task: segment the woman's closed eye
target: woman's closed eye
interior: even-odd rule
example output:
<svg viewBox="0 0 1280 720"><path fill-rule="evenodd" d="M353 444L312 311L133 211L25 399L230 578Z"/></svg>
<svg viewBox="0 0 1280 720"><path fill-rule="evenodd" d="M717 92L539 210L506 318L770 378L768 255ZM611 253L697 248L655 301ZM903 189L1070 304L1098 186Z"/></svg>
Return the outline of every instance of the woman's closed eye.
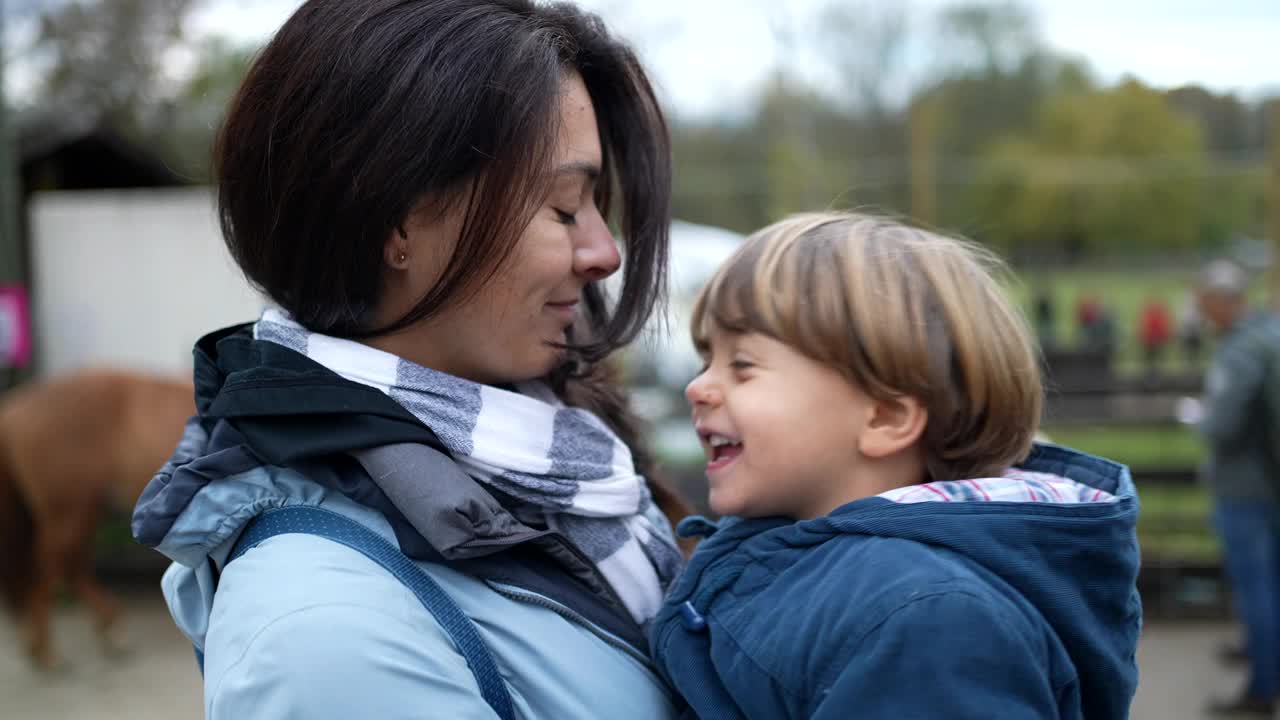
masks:
<svg viewBox="0 0 1280 720"><path fill-rule="evenodd" d="M557 217L557 221L563 224L571 226L576 224L577 221L576 214L565 211L558 208L553 208L554 211Z"/></svg>

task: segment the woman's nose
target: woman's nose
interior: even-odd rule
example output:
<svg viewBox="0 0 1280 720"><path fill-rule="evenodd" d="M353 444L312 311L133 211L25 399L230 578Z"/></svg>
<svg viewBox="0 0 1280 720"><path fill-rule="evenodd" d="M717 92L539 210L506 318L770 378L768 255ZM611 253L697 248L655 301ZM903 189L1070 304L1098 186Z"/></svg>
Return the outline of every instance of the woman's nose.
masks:
<svg viewBox="0 0 1280 720"><path fill-rule="evenodd" d="M596 212L591 212L589 218L584 218L573 257L575 273L589 282L598 282L608 277L619 269L621 262L620 253L614 238L603 218Z"/></svg>

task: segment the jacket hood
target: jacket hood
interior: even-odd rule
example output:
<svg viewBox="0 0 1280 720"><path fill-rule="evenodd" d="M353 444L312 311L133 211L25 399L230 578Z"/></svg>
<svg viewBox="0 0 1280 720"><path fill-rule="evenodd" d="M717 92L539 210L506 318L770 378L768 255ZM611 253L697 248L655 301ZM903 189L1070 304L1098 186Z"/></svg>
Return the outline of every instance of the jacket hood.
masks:
<svg viewBox="0 0 1280 720"><path fill-rule="evenodd" d="M754 562L769 566L768 552L784 553L851 535L897 538L943 548L960 555L992 573L1035 607L1062 641L1079 674L1085 708L1113 708L1130 700L1123 689L1135 686L1137 671L1134 650L1140 629L1141 603L1135 586L1140 563L1136 531L1139 501L1127 467L1058 446L1038 444L1019 470L1081 489L1076 498L1045 496L1035 503L986 497L970 482L970 495L929 502L895 501L882 496L848 503L825 517L798 523L783 519L724 520L717 526L699 517L681 525L682 534L710 534L670 596L669 607L687 601L697 587L701 606L715 602L701 595L716 586L715 566L730 553L751 553Z"/></svg>
<svg viewBox="0 0 1280 720"><path fill-rule="evenodd" d="M204 554L180 545L195 542L205 553L230 534L227 521L211 509L203 513L207 538L194 528L188 528L180 541L172 536L180 517L191 518L193 506L214 481L244 475L267 466L287 467L315 459L381 446L410 443L442 448L434 434L391 398L373 388L351 382L306 357L280 345L254 339L250 323L225 329L202 338L194 349L194 383L198 415L190 421L174 454L143 492L134 510L132 530L139 543L159 549L181 563L193 566ZM227 511L242 510L246 520L265 508L253 506L252 498L224 498Z"/></svg>

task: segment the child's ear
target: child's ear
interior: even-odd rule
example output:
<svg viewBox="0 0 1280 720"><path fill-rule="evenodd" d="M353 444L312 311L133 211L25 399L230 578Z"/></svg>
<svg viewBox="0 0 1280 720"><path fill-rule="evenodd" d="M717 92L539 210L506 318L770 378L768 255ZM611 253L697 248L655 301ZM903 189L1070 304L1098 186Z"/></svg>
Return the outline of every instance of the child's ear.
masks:
<svg viewBox="0 0 1280 720"><path fill-rule="evenodd" d="M918 398L903 395L889 400L873 400L868 422L859 437L858 444L861 454L870 458L885 458L911 447L921 438L928 421L928 411Z"/></svg>

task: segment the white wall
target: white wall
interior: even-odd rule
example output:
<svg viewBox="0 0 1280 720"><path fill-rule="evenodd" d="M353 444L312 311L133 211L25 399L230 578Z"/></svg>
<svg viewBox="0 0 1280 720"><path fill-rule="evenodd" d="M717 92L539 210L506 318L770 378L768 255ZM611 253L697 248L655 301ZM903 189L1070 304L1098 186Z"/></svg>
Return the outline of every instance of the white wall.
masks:
<svg viewBox="0 0 1280 720"><path fill-rule="evenodd" d="M44 375L89 366L106 365L188 374L191 368L191 347L199 337L210 330L256 319L263 303L232 263L219 234L209 188L170 190L67 192L35 194L31 202L32 258L32 317L37 373Z"/></svg>

